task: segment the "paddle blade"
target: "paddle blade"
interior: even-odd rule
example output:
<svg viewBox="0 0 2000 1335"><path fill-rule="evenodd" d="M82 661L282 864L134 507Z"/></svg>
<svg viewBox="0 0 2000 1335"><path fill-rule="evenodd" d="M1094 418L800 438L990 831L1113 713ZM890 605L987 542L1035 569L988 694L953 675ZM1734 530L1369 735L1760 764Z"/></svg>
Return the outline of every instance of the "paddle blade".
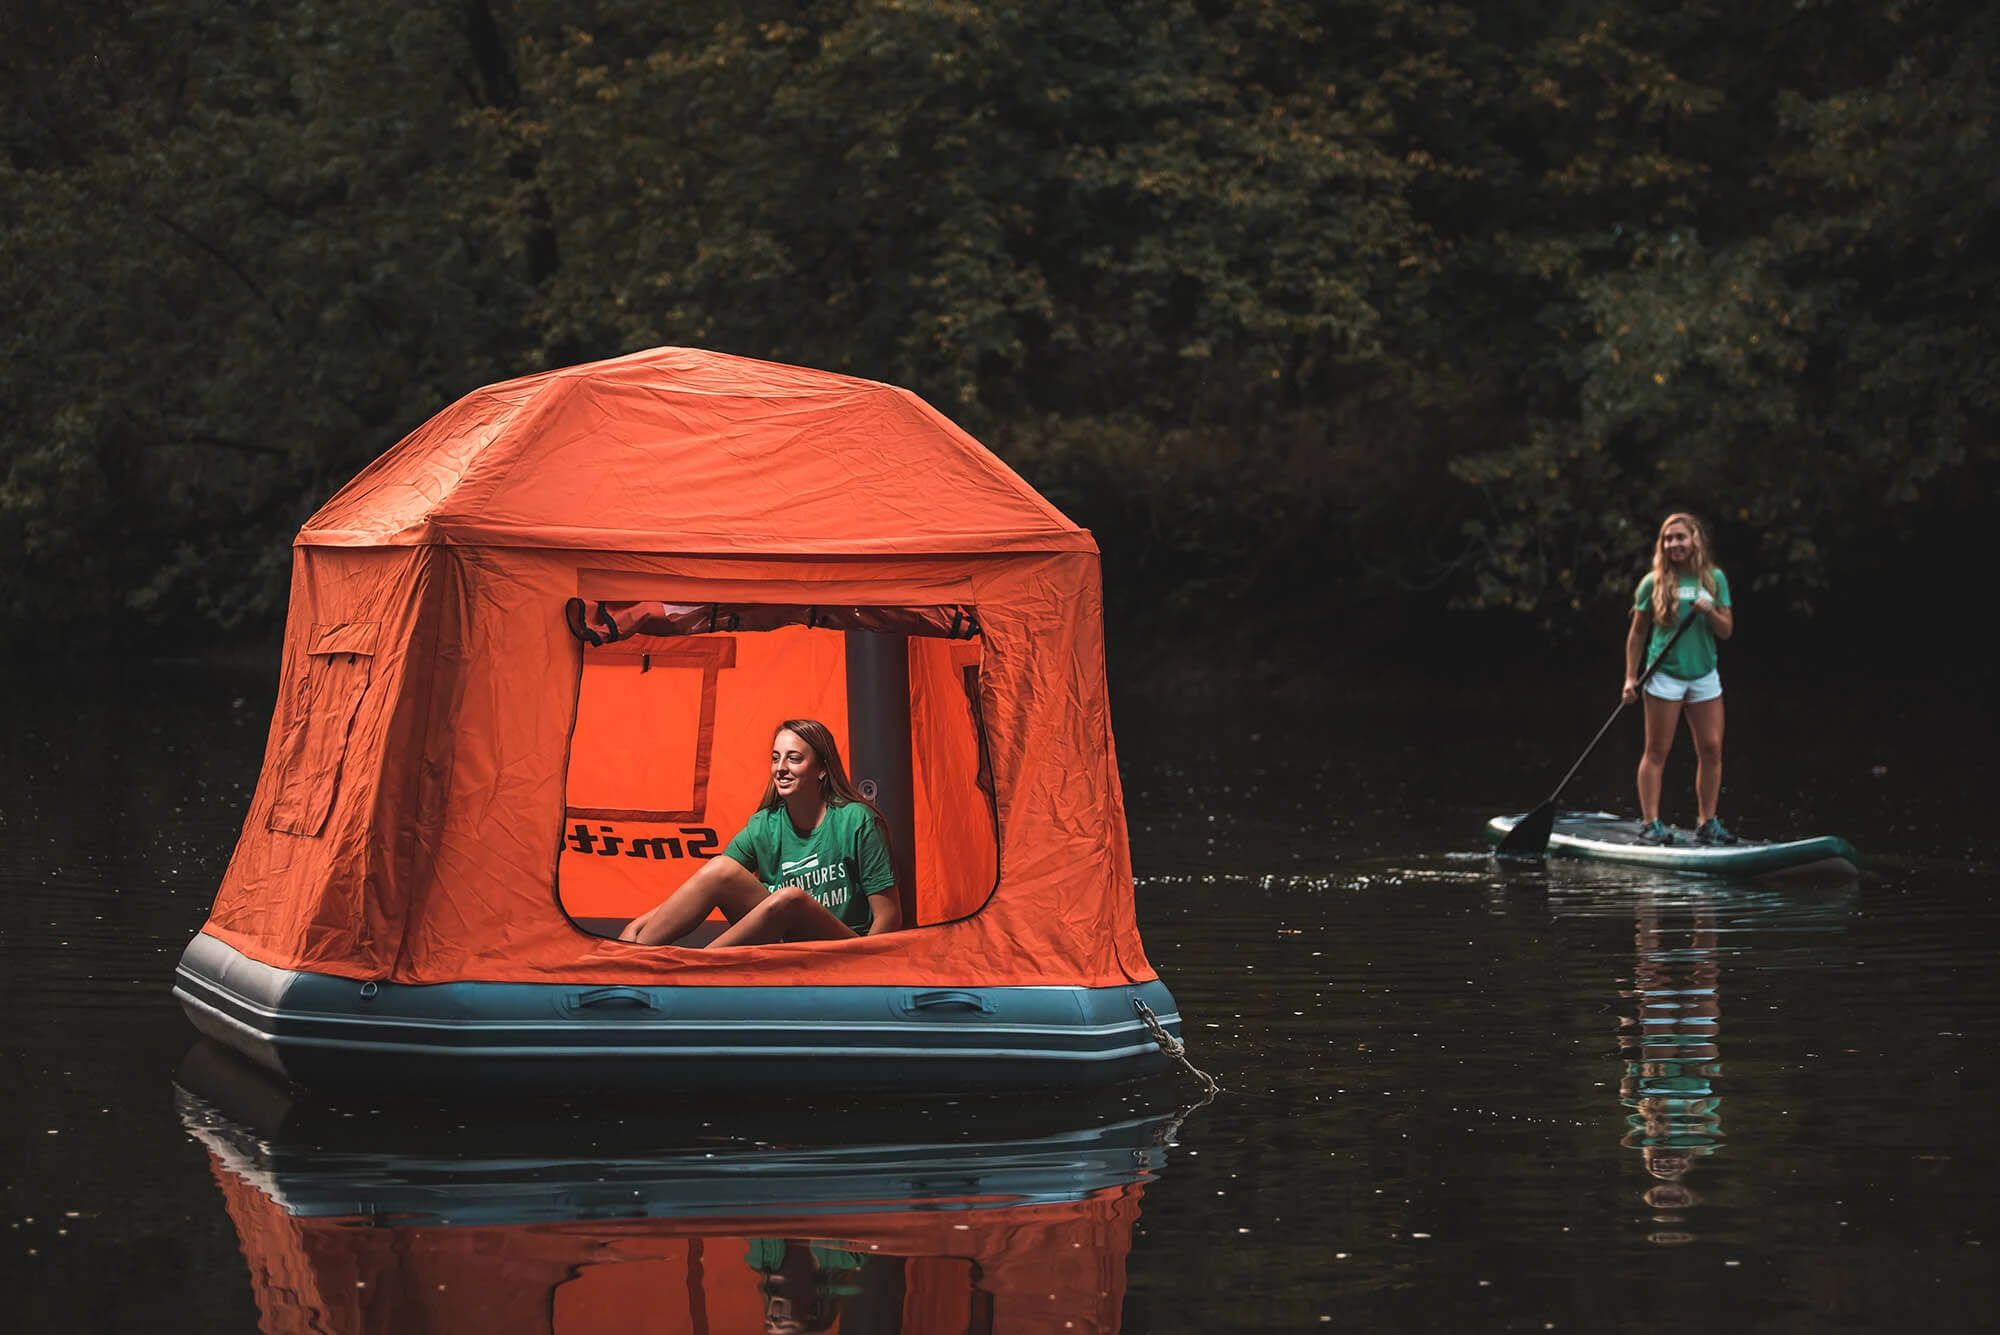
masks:
<svg viewBox="0 0 2000 1335"><path fill-rule="evenodd" d="M1545 856L1556 813L1554 801L1550 800L1524 815L1502 839L1495 850L1496 856L1502 857L1539 859Z"/></svg>

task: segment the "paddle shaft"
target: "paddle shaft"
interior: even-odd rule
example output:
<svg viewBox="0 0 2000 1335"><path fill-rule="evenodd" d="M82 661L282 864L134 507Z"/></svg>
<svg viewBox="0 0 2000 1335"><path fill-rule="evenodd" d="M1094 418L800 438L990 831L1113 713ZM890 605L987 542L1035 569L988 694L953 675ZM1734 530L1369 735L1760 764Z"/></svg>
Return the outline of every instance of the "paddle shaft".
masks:
<svg viewBox="0 0 2000 1335"><path fill-rule="evenodd" d="M1563 790L1579 771L1629 703L1621 697L1620 702L1572 766L1555 787L1544 805L1552 805ZM1699 613L1690 610L1673 632L1666 643L1635 681L1635 687L1641 691Z"/></svg>

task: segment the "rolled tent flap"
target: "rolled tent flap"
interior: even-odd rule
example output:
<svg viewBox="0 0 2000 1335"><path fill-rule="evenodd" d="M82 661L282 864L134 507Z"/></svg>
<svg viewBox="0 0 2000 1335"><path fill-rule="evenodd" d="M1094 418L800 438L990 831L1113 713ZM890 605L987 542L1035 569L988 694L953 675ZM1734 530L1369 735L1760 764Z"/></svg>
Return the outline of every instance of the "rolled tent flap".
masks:
<svg viewBox="0 0 2000 1335"><path fill-rule="evenodd" d="M600 983L1111 986L1155 977L1137 937L1127 836L1105 685L1099 562L1093 541L975 441L905 390L823 373L671 347L488 387L451 406L372 464L309 520L296 542L280 704L246 824L205 930L261 964L364 980ZM786 717L820 717L848 739L845 635L904 637L918 926L885 937L716 951L638 947L590 933L565 911L564 868L585 857L635 873L717 850L746 818L764 780L771 729ZM603 827L635 813L658 825L606 855ZM629 799L628 775L652 774L653 797Z"/></svg>
<svg viewBox="0 0 2000 1335"><path fill-rule="evenodd" d="M594 647L642 635L663 637L742 631L765 631L793 625L839 630L863 630L895 635L970 639L979 636L978 620L972 609L962 606L918 607L744 603L679 604L653 601L596 602L588 605L582 598L571 598L565 606L565 621L573 637Z"/></svg>

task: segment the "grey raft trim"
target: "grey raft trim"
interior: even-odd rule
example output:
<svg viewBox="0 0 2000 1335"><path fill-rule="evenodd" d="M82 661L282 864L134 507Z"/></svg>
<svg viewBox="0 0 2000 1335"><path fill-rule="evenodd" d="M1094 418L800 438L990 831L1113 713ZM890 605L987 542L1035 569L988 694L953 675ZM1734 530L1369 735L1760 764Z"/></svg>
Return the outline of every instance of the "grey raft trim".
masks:
<svg viewBox="0 0 2000 1335"><path fill-rule="evenodd" d="M941 1090L1098 1085L1169 1072L1176 1065L1156 1033L1180 1039L1180 1016L1169 990L1157 980L1112 987L735 987L473 982L415 985L363 981L265 966L204 932L190 942L176 971L175 995L196 1029L272 1071L307 1085L392 1081L424 1085L730 1087Z"/></svg>

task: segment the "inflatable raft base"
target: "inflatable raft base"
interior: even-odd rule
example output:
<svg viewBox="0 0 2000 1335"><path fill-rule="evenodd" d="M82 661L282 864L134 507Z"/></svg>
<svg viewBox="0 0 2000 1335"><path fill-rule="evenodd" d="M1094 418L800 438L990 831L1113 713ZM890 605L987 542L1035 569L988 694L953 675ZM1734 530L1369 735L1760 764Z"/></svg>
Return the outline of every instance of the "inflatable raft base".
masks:
<svg viewBox="0 0 2000 1335"><path fill-rule="evenodd" d="M371 982L275 968L250 959L218 939L201 933L187 946L176 972L175 995L197 1030L269 1070L308 1087L349 1085L704 1088L955 1091L1101 1085L1167 1073L1174 1068L1153 1028L1178 1043L1182 1023L1174 999L1159 980L1112 987L710 987L460 982L419 986Z"/></svg>

